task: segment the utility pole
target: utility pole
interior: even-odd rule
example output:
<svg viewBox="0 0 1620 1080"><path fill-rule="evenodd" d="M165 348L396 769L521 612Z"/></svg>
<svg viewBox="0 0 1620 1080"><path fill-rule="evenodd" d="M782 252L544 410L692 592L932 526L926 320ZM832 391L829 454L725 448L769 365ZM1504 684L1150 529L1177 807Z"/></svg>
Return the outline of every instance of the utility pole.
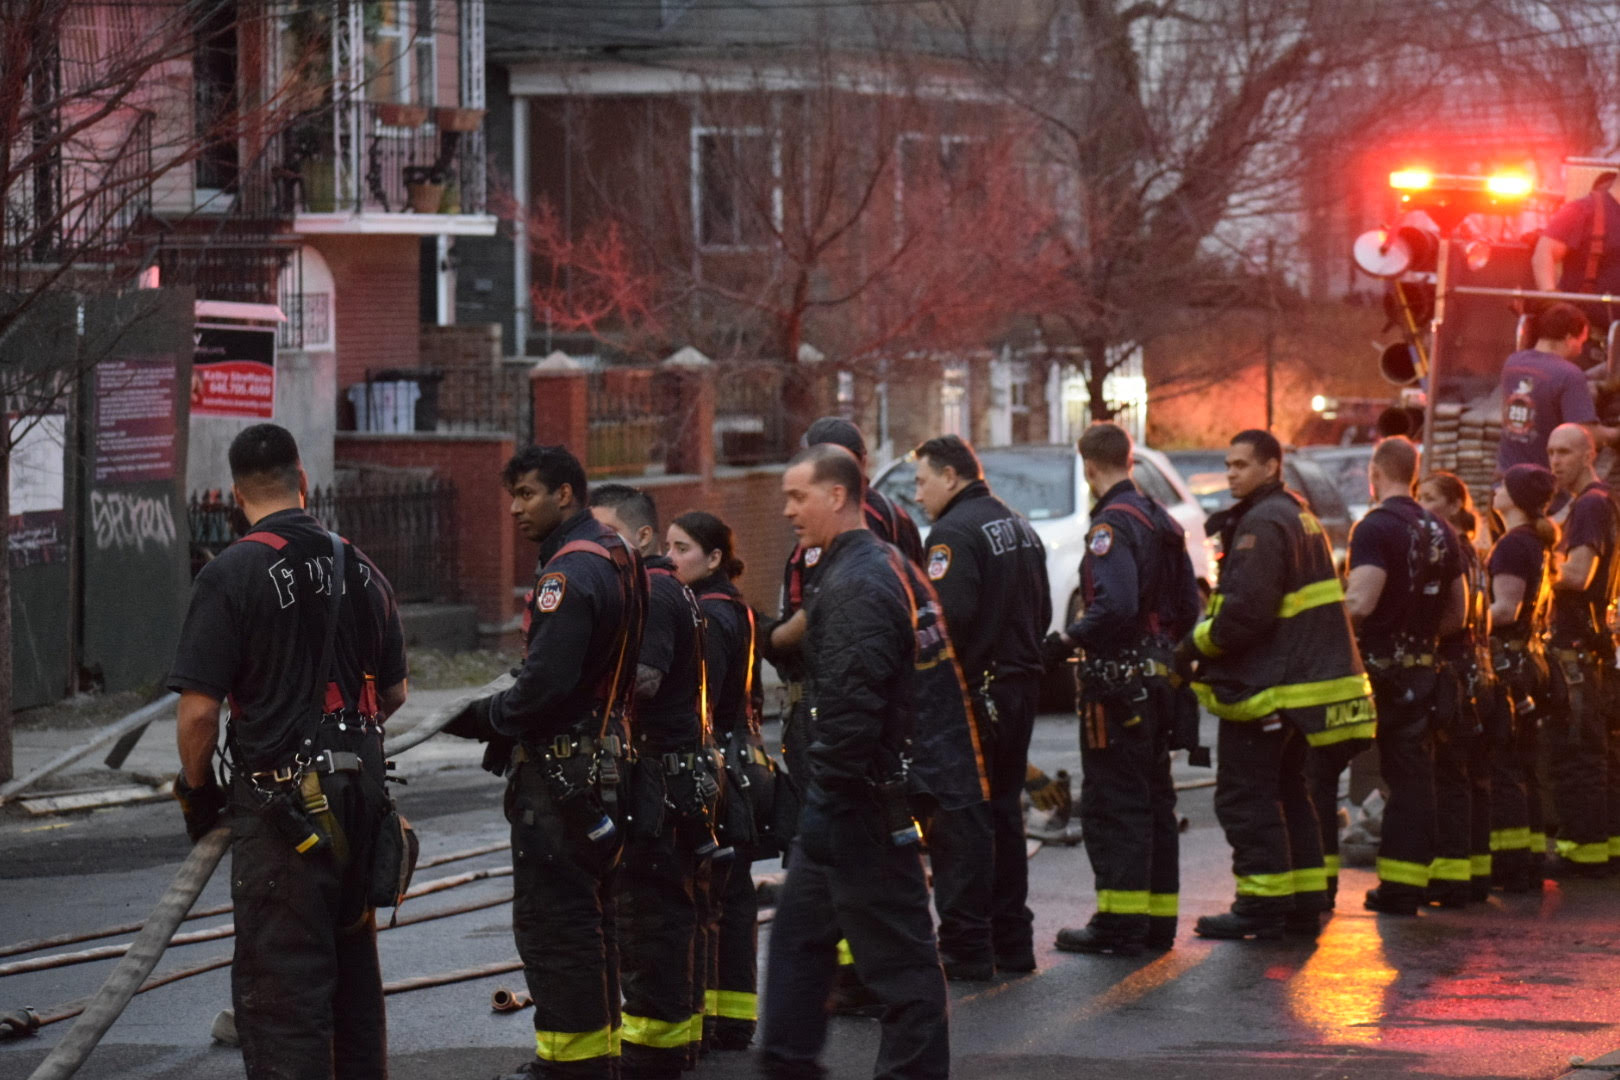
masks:
<svg viewBox="0 0 1620 1080"><path fill-rule="evenodd" d="M1274 425L1275 389L1275 347L1277 304L1275 284L1275 240L1267 238L1266 247L1266 284L1268 303L1265 338L1265 427L1270 432Z"/></svg>

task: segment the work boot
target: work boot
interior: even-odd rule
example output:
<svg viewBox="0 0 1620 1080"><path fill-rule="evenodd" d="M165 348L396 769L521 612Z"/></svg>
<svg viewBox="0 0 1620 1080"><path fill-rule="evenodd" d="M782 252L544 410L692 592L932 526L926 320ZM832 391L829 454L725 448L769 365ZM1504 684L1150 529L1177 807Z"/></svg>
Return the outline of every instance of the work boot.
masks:
<svg viewBox="0 0 1620 1080"><path fill-rule="evenodd" d="M538 1060L531 1060L515 1072L506 1074L496 1078L496 1080L544 1080L546 1074L543 1066Z"/></svg>
<svg viewBox="0 0 1620 1080"><path fill-rule="evenodd" d="M1038 968L1032 947L1019 950L997 953L994 962L996 970L1000 973L1013 974L1023 974L1033 972Z"/></svg>
<svg viewBox="0 0 1620 1080"><path fill-rule="evenodd" d="M1143 946L1142 941L1130 939L1102 930L1093 923L1084 927L1061 929L1056 937L1055 945L1060 951L1090 954L1109 954L1123 956L1134 956L1141 953Z"/></svg>
<svg viewBox="0 0 1620 1080"><path fill-rule="evenodd" d="M959 959L948 953L941 952L940 957L945 976L948 981L987 981L994 977L994 963L990 960L969 960Z"/></svg>
<svg viewBox="0 0 1620 1080"><path fill-rule="evenodd" d="M1553 856L1548 860L1546 875L1555 880L1585 879L1590 880L1602 879L1607 876L1607 863L1582 863L1567 859L1562 856Z"/></svg>
<svg viewBox="0 0 1620 1080"><path fill-rule="evenodd" d="M1322 927L1320 912L1314 910L1304 911L1296 910L1284 915L1284 932L1289 936L1316 938L1320 934Z"/></svg>
<svg viewBox="0 0 1620 1080"><path fill-rule="evenodd" d="M1417 900L1405 894L1392 894L1385 885L1370 890L1365 894L1364 907L1377 913L1404 916L1416 916L1418 907Z"/></svg>
<svg viewBox="0 0 1620 1080"><path fill-rule="evenodd" d="M1527 870L1501 875L1494 884L1506 894L1518 894L1541 893L1544 888L1544 881L1539 875L1535 875Z"/></svg>
<svg viewBox="0 0 1620 1080"><path fill-rule="evenodd" d="M1285 917L1281 915L1256 915L1229 912L1220 914L1200 917L1195 924L1195 933L1202 937L1223 940L1274 940L1282 938L1285 932Z"/></svg>
<svg viewBox="0 0 1620 1080"><path fill-rule="evenodd" d="M826 1002L827 1011L833 1015L875 1018L881 1016L884 1010L884 1005L878 997L862 983L836 986Z"/></svg>
<svg viewBox="0 0 1620 1080"><path fill-rule="evenodd" d="M1471 883L1456 881L1448 881L1440 883L1431 883L1424 892L1423 904L1448 909L1458 909L1466 907L1470 901L1472 888Z"/></svg>

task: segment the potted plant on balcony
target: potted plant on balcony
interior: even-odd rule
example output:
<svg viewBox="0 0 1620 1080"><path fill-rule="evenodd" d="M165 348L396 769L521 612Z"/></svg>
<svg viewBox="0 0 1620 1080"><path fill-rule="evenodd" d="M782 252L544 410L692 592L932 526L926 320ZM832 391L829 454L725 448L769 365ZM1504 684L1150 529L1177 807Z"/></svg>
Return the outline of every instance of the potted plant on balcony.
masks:
<svg viewBox="0 0 1620 1080"><path fill-rule="evenodd" d="M467 133L477 130L485 114L485 109L473 108L439 107L435 109L435 124L441 132Z"/></svg>
<svg viewBox="0 0 1620 1080"><path fill-rule="evenodd" d="M403 172L408 204L413 212L423 214L439 213L444 196L447 170L435 165L414 165L405 167Z"/></svg>
<svg viewBox="0 0 1620 1080"><path fill-rule="evenodd" d="M385 126L400 128L418 128L428 120L428 106L393 102L373 103L379 123Z"/></svg>

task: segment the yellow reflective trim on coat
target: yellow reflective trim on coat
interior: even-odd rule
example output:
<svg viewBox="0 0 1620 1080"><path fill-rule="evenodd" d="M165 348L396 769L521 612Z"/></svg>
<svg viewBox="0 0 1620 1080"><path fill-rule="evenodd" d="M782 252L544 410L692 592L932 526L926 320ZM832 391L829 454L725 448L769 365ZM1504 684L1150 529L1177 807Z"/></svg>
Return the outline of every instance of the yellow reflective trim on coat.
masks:
<svg viewBox="0 0 1620 1080"><path fill-rule="evenodd" d="M623 1013L622 1041L645 1047L665 1049L683 1048L690 1040L690 1019L667 1021Z"/></svg>
<svg viewBox="0 0 1620 1080"><path fill-rule="evenodd" d="M1372 696L1371 682L1364 673L1314 682L1281 685L1269 688L1238 702L1221 702L1207 683L1195 682L1192 686L1202 705L1219 718L1236 721L1257 720L1283 709L1325 705Z"/></svg>
<svg viewBox="0 0 1620 1080"><path fill-rule="evenodd" d="M1213 641L1211 637L1211 630L1213 622L1213 616L1202 620L1196 624L1193 633L1193 640L1195 645L1204 656L1214 658L1222 655L1222 651Z"/></svg>
<svg viewBox="0 0 1620 1080"><path fill-rule="evenodd" d="M1282 597L1277 612L1278 618L1291 618L1311 609L1344 600L1343 586L1337 578L1331 578L1312 583Z"/></svg>
<svg viewBox="0 0 1620 1080"><path fill-rule="evenodd" d="M1324 892L1327 887L1327 876L1325 868L1305 868L1292 871L1292 881L1295 892Z"/></svg>
<svg viewBox="0 0 1620 1080"><path fill-rule="evenodd" d="M1341 865L1341 857L1336 854L1324 855L1324 876L1334 878L1338 877Z"/></svg>
<svg viewBox="0 0 1620 1080"><path fill-rule="evenodd" d="M1397 859L1378 858L1376 862L1377 875L1382 882L1409 885L1420 888L1428 887L1430 877L1430 867L1423 865Z"/></svg>
<svg viewBox="0 0 1620 1080"><path fill-rule="evenodd" d="M1309 746L1325 746L1355 739L1374 739L1376 735L1376 721L1367 721L1328 729L1305 736Z"/></svg>
<svg viewBox="0 0 1620 1080"><path fill-rule="evenodd" d="M758 998L756 993L750 992L718 990L718 1014L721 1018L746 1021L758 1021Z"/></svg>
<svg viewBox="0 0 1620 1080"><path fill-rule="evenodd" d="M1557 853L1568 861L1587 865L1607 863L1609 850L1607 841L1596 843L1581 843L1560 839L1556 845Z"/></svg>
<svg viewBox="0 0 1620 1080"><path fill-rule="evenodd" d="M1150 893L1148 900L1148 914L1152 917L1176 917L1179 912L1179 893Z"/></svg>
<svg viewBox="0 0 1620 1080"><path fill-rule="evenodd" d="M1472 854L1470 860L1471 877L1487 877L1492 873L1493 863L1492 856L1488 854Z"/></svg>
<svg viewBox="0 0 1620 1080"><path fill-rule="evenodd" d="M1492 852L1503 851L1529 850L1532 843L1532 833L1528 827L1517 827L1491 831L1489 841Z"/></svg>
<svg viewBox="0 0 1620 1080"><path fill-rule="evenodd" d="M573 1062L612 1056L612 1028L605 1027L593 1031L577 1032L536 1031L537 1054L541 1060L556 1062Z"/></svg>
<svg viewBox="0 0 1620 1080"><path fill-rule="evenodd" d="M1139 891L1099 890L1097 909L1099 913L1105 913L1125 915L1145 915L1149 913L1149 893L1145 890Z"/></svg>
<svg viewBox="0 0 1620 1080"><path fill-rule="evenodd" d="M1457 882L1468 881L1473 873L1469 858L1435 858L1430 865L1430 881L1450 881Z"/></svg>
<svg viewBox="0 0 1620 1080"><path fill-rule="evenodd" d="M854 958L851 948L847 939L840 939L837 944L837 957L839 965L850 965L854 964Z"/></svg>
<svg viewBox="0 0 1620 1080"><path fill-rule="evenodd" d="M1265 897L1286 897L1294 895L1293 872L1247 875L1236 875L1236 892L1238 896Z"/></svg>

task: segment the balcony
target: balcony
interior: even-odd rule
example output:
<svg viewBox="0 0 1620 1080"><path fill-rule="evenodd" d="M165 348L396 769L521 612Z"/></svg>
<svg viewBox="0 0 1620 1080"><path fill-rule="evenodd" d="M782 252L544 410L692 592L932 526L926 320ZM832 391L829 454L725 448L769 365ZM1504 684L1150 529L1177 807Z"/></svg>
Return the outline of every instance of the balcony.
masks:
<svg viewBox="0 0 1620 1080"><path fill-rule="evenodd" d="M296 233L494 235L496 220L486 210L487 167L482 110L366 102L347 107L328 107L303 114L283 135L280 197L293 213Z"/></svg>

